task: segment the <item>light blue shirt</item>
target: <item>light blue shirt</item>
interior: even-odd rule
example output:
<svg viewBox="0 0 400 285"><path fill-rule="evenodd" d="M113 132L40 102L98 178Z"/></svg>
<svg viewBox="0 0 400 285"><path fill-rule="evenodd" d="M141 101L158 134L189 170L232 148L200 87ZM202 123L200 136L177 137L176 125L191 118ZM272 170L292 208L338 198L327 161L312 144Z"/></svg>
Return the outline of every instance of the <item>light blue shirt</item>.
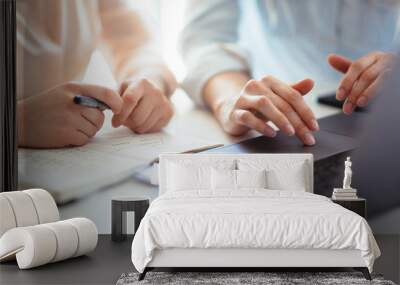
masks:
<svg viewBox="0 0 400 285"><path fill-rule="evenodd" d="M320 82L337 80L339 74L331 69L326 60L328 53L337 53L355 59L374 50L388 51L393 49L397 44L400 5L399 1L389 0L252 0L241 1L224 0L190 0L186 2L185 27L182 33L180 48L188 71L182 86L198 103L202 105L201 93L203 86L212 76L225 71L247 71L257 78L267 75L272 75L284 81L292 82L308 77Z"/></svg>

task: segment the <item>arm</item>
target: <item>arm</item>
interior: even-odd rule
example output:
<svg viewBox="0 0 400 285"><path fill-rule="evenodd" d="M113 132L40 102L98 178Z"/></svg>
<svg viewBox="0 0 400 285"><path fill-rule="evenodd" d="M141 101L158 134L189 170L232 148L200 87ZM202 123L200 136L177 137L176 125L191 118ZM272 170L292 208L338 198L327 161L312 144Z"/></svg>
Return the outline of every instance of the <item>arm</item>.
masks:
<svg viewBox="0 0 400 285"><path fill-rule="evenodd" d="M313 88L313 81L306 79L292 85L288 85L274 78L267 76L259 80L251 79L249 67L247 63L245 53L237 44L237 24L239 16L239 10L238 3L227 0L211 1L188 1L187 16L187 24L182 36L182 42L181 47L185 62L188 67L188 75L183 84L184 89L199 103L209 106L225 131L233 135L242 135L250 129L254 129L267 136L273 137L276 133L266 122L271 121L287 135L295 135L307 145L311 145L316 142L311 132L319 129L318 125L312 112L301 97L307 93Z"/></svg>
<svg viewBox="0 0 400 285"><path fill-rule="evenodd" d="M156 29L148 24L149 19L145 19L143 13L140 13L131 8L122 0L102 0L99 5L102 28L102 38L105 44L106 50L106 54L113 68L114 74L119 82L130 79L140 79L144 77L152 80L159 85L168 96L176 89L176 80L163 61L161 51L158 47L160 44Z"/></svg>
<svg viewBox="0 0 400 285"><path fill-rule="evenodd" d="M101 129L104 119L103 112L95 108L90 108L75 104L73 99L76 94L89 96L102 101L111 107L113 113L120 113L122 106L122 100L118 93L105 87L73 82L57 82L63 78L68 78L73 73L77 73L81 67L74 70L69 70L67 75L60 64L71 57L75 59L76 54L72 55L68 53L53 53L52 45L48 46L48 39L54 36L58 39L60 35L52 33L61 30L71 23L67 22L62 23L54 29L50 29L51 21L42 21L40 15L45 15L50 2L18 1L17 8L17 31L18 69L19 74L18 87L17 118L18 147L41 148L58 148L72 146L79 146L87 143ZM71 20L76 11L81 11L77 8L92 8L91 3L85 3L66 5L62 5L61 1L53 1L57 11L63 14L71 14ZM41 73L47 62L55 58L57 63L50 65L49 70ZM74 40L67 44L72 44L77 49L81 48ZM40 49L40 59L32 60ZM35 78L41 77L45 78L40 82L35 84ZM88 45L83 47L86 51L92 47ZM31 71L39 74L31 77ZM89 19L88 23L92 23L94 19ZM56 71L53 77L50 71ZM85 25L79 28L88 29ZM62 44L61 40L55 44ZM81 60L85 62L85 57ZM73 7L78 9L69 9Z"/></svg>
<svg viewBox="0 0 400 285"><path fill-rule="evenodd" d="M210 78L218 74L226 72L236 72L245 74L250 78L250 68L248 64L246 51L237 44L238 36L237 30L240 13L237 1L227 0L204 1L188 0L186 4L184 18L184 28L181 34L180 43L180 50L185 64L187 68L187 75L182 84L183 89L190 95L197 104L204 105L203 94L204 87Z"/></svg>
<svg viewBox="0 0 400 285"><path fill-rule="evenodd" d="M176 88L176 82L174 77L163 62L160 50L156 47L160 46L156 33L150 29L150 25L144 19L144 13L139 13L130 8L121 0L101 0L100 5L100 10L103 29L103 38L108 48L110 60L117 78L120 82L119 92L123 100L123 107L120 113L113 116L112 123L114 127L125 125L133 131L139 133L157 132L168 123L173 114L173 109L169 98Z"/></svg>

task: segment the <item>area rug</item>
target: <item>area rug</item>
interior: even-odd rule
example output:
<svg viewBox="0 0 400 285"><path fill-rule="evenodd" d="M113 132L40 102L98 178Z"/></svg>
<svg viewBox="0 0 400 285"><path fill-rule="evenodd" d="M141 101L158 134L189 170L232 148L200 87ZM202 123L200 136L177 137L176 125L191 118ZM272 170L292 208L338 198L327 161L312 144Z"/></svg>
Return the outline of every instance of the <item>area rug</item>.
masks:
<svg viewBox="0 0 400 285"><path fill-rule="evenodd" d="M295 285L300 284L349 285L367 284L386 285L396 285L391 281L385 280L381 275L373 275L373 281L366 280L361 273L357 272L277 272L279 273L271 272L208 272L148 272L144 280L138 282L138 273L132 273L122 274L116 285L137 285L155 284L162 285L166 284L175 285L195 284L232 285L262 284L271 285Z"/></svg>

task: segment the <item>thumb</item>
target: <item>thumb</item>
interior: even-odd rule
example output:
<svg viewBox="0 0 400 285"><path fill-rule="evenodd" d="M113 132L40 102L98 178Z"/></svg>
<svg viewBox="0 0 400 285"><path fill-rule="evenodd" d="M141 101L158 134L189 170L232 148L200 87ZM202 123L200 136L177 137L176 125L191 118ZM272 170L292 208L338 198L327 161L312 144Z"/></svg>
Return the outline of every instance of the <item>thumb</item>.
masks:
<svg viewBox="0 0 400 285"><path fill-rule="evenodd" d="M342 73L346 73L352 63L352 61L346 57L335 54L330 54L327 59L329 63L333 68Z"/></svg>
<svg viewBox="0 0 400 285"><path fill-rule="evenodd" d="M303 96L307 94L307 93L311 91L314 85L314 81L310 79L304 79L292 85L291 86L291 87L300 92Z"/></svg>

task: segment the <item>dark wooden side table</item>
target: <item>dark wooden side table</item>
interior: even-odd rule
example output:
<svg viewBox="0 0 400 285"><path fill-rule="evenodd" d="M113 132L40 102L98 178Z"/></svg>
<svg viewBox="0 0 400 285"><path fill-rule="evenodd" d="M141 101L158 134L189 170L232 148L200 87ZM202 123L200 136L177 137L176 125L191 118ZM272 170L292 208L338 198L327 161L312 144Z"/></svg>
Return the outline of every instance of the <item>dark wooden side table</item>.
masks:
<svg viewBox="0 0 400 285"><path fill-rule="evenodd" d="M350 200L334 199L332 199L333 202L338 204L347 209L352 211L365 218L367 218L367 210L366 199L359 197L360 198Z"/></svg>
<svg viewBox="0 0 400 285"><path fill-rule="evenodd" d="M141 197L117 197L112 199L112 216L111 233L112 241L120 242L126 239L127 235L126 228L127 230L127 212L134 212L135 219L134 226L136 231L149 206L149 199Z"/></svg>

